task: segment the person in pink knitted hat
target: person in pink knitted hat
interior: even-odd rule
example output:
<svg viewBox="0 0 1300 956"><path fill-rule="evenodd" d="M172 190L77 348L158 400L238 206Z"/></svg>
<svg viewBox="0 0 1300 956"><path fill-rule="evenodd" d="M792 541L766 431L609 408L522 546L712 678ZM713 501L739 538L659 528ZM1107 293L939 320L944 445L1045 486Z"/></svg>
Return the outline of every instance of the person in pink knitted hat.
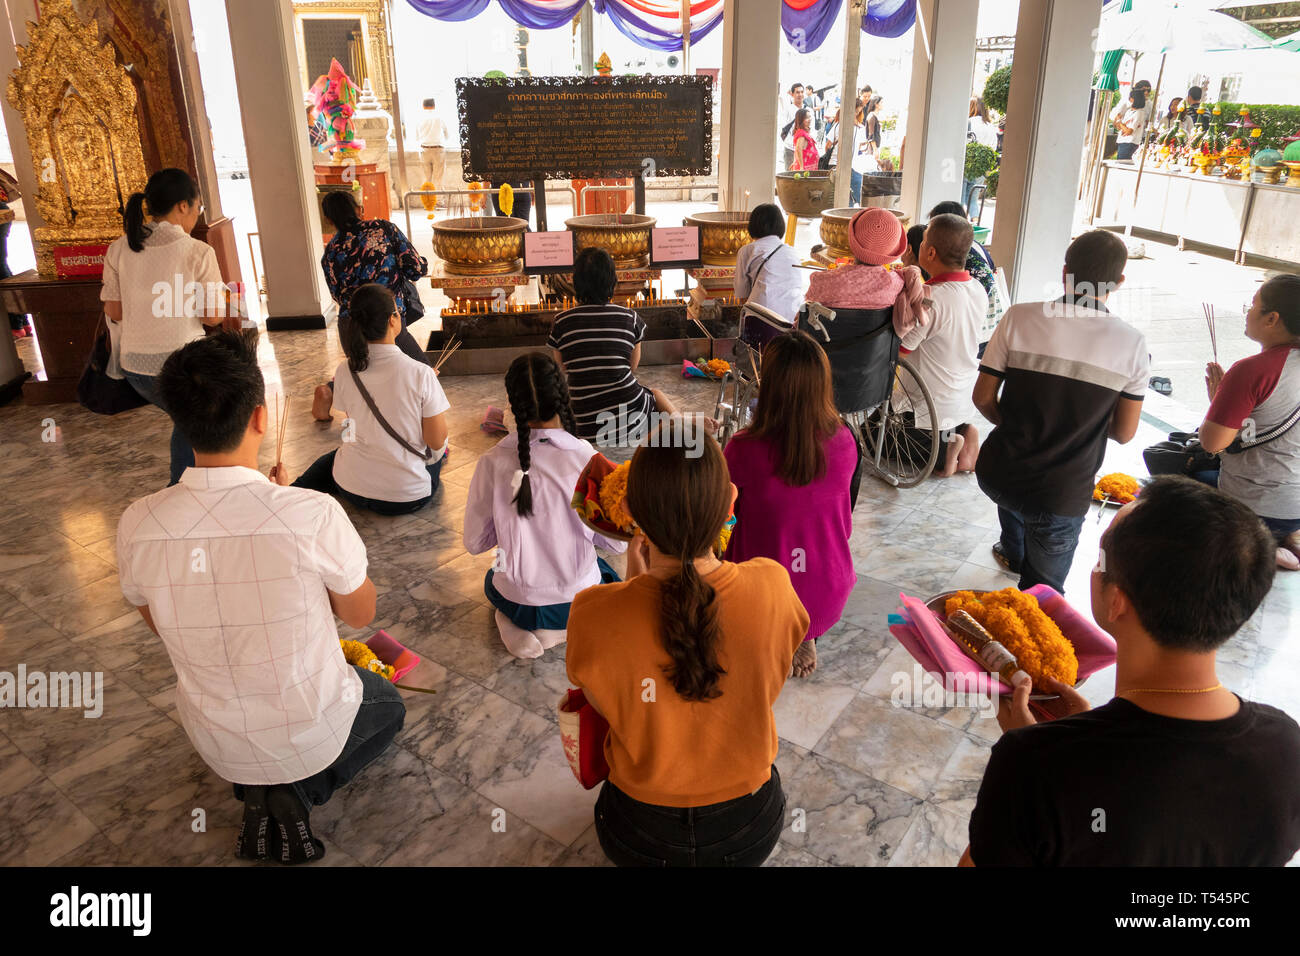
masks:
<svg viewBox="0 0 1300 956"><path fill-rule="evenodd" d="M930 320L924 278L917 267L897 264L908 247L906 233L899 219L886 208L868 207L859 212L849 223L849 244L856 263L812 275L805 300L833 308L870 309L893 308L893 323L898 336L904 336L918 324L925 325Z"/></svg>

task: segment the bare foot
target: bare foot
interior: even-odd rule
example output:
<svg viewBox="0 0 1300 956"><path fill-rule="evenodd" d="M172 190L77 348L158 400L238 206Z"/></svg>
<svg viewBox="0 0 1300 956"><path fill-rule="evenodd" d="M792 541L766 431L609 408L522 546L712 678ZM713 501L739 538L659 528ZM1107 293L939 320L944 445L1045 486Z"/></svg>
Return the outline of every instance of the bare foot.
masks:
<svg viewBox="0 0 1300 956"><path fill-rule="evenodd" d="M1297 555L1287 547L1278 547L1276 553L1276 563L1277 567L1284 570L1295 571L1300 570L1300 556Z"/></svg>
<svg viewBox="0 0 1300 956"><path fill-rule="evenodd" d="M957 472L971 472L975 470L980 444L977 429L971 425L964 425L960 433L964 440L963 446L958 456L957 467Z"/></svg>
<svg viewBox="0 0 1300 956"><path fill-rule="evenodd" d="M942 470L938 473L940 477L951 477L957 470L959 457L964 445L964 439L961 434L953 433L950 440L944 444L942 451Z"/></svg>
<svg viewBox="0 0 1300 956"><path fill-rule="evenodd" d="M800 645L793 656L792 675L796 677L805 677L812 673L817 667L816 646L815 640L805 640Z"/></svg>
<svg viewBox="0 0 1300 956"><path fill-rule="evenodd" d="M332 406L333 390L327 385L321 385L315 389L312 407L313 418L318 421L332 421Z"/></svg>

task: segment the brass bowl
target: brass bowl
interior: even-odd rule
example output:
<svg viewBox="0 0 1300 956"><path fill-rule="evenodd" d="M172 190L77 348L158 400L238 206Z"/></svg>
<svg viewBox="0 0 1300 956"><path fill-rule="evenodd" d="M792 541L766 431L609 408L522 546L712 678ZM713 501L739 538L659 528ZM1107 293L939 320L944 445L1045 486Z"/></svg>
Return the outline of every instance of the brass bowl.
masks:
<svg viewBox="0 0 1300 956"><path fill-rule="evenodd" d="M1300 162L1294 161L1284 161L1283 164L1289 171L1289 176L1284 185L1294 188L1300 188Z"/></svg>
<svg viewBox="0 0 1300 956"><path fill-rule="evenodd" d="M654 217L632 214L607 213L586 215L566 219L566 228L576 233L579 248L596 247L605 249L613 258L616 269L634 269L648 265L649 259L651 231L657 221Z"/></svg>
<svg viewBox="0 0 1300 956"><path fill-rule="evenodd" d="M819 170L785 171L776 173L776 190L781 207L789 215L807 218L819 216L834 203L835 186L831 171Z"/></svg>
<svg viewBox="0 0 1300 956"><path fill-rule="evenodd" d="M753 241L748 231L749 213L744 211L712 211L698 213L685 218L682 224L701 228L701 259L705 265L734 265L740 248Z"/></svg>
<svg viewBox="0 0 1300 956"><path fill-rule="evenodd" d="M821 215L819 234L826 247L823 253L832 258L853 258L849 243L849 226L852 219L861 211L861 207L842 207L824 211Z"/></svg>
<svg viewBox="0 0 1300 956"><path fill-rule="evenodd" d="M433 225L433 248L438 257L444 261L446 272L457 275L500 275L519 271L522 252L523 236L528 224L526 220L513 217L469 217L435 221Z"/></svg>

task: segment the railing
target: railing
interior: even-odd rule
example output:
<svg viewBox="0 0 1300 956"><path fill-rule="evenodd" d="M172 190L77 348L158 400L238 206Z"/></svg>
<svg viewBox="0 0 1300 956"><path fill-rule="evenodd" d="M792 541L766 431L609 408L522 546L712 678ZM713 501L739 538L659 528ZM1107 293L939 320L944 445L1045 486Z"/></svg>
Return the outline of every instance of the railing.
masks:
<svg viewBox="0 0 1300 956"><path fill-rule="evenodd" d="M413 196L436 196L443 195L486 196L491 193L497 193L499 197L500 187L473 190L461 189L408 190L400 197L406 221L406 233L409 240L412 228L408 199ZM532 195L536 192L534 187L512 188L515 193ZM570 184L568 189L573 199L573 209L578 209L578 195L576 189Z"/></svg>

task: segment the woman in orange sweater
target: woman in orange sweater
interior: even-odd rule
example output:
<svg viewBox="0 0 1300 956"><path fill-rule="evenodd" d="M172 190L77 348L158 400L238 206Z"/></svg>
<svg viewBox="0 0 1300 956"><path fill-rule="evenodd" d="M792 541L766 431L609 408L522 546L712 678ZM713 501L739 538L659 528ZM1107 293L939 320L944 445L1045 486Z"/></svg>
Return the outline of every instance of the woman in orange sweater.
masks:
<svg viewBox="0 0 1300 956"><path fill-rule="evenodd" d="M785 798L774 763L779 744L772 707L791 669L792 660L810 621L782 565L762 557L739 564L718 560L711 548L730 515L737 494L715 440L700 433L697 441L674 442L665 428L655 446L642 446L633 457L627 488L627 507L641 532L629 548L628 581L589 588L575 596L569 616L567 662L569 679L611 724L604 751L611 770L594 810L598 837L607 856L618 865L758 866L770 855L784 824Z"/></svg>

